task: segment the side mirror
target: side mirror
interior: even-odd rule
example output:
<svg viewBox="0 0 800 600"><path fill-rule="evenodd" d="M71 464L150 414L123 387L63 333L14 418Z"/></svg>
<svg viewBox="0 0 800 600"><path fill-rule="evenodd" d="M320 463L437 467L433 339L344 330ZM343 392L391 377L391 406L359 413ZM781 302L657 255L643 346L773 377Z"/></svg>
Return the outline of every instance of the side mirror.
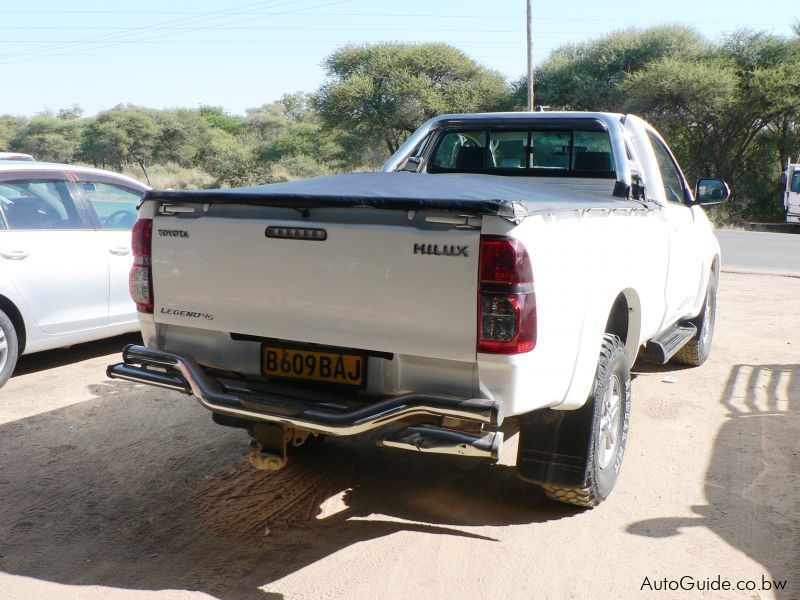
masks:
<svg viewBox="0 0 800 600"><path fill-rule="evenodd" d="M788 172L785 171L781 173L780 180L782 188L786 188L788 181Z"/></svg>
<svg viewBox="0 0 800 600"><path fill-rule="evenodd" d="M725 202L730 196L730 188L724 181L717 179L710 179L702 178L697 181L694 193L697 204L710 205L717 204Z"/></svg>
<svg viewBox="0 0 800 600"><path fill-rule="evenodd" d="M412 156L412 157L407 158L398 171L409 172L417 172L418 167L421 163L421 158L417 157Z"/></svg>

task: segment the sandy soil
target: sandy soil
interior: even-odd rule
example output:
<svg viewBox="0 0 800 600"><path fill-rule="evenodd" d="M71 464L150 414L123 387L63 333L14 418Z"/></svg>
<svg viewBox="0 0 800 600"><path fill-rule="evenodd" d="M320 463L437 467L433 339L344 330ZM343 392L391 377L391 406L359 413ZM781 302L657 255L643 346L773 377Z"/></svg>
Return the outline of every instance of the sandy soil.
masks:
<svg viewBox="0 0 800 600"><path fill-rule="evenodd" d="M287 469L275 475L251 470L246 459L246 434L213 425L206 410L180 394L104 379L104 366L115 359L123 338L27 357L0 395L0 598L128 599L151 598L301 599L512 598L589 600L631 598L800 598L800 278L723 274L717 335L711 360L699 369L636 367L631 436L618 487L607 502L590 512L553 504L513 474L516 437L509 439L501 465L375 448L370 438L329 440L316 452L295 458ZM656 583L686 576L700 580L755 581L755 591L654 591ZM762 591L762 580L789 580L785 592Z"/></svg>

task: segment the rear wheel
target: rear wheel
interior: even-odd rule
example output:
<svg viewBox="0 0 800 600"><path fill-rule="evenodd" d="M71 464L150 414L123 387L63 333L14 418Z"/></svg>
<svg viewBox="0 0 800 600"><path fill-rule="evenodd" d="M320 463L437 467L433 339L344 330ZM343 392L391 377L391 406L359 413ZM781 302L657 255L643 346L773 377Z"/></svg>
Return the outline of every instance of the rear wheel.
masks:
<svg viewBox="0 0 800 600"><path fill-rule="evenodd" d="M693 366L700 366L707 360L710 354L715 324L718 280L714 271L712 270L709 280L704 306L700 314L693 322L697 328L697 334L675 354L672 360L677 363Z"/></svg>
<svg viewBox="0 0 800 600"><path fill-rule="evenodd" d="M13 324L6 314L0 310L0 388L4 385L10 377L15 367L18 356L18 338Z"/></svg>
<svg viewBox="0 0 800 600"><path fill-rule="evenodd" d="M631 382L629 364L623 343L617 336L605 334L592 393L587 401L591 406L592 414L588 450L582 484L575 486L564 486L545 483L542 487L548 497L557 501L584 507L594 507L607 498L617 481L626 445L629 425L631 393Z"/></svg>

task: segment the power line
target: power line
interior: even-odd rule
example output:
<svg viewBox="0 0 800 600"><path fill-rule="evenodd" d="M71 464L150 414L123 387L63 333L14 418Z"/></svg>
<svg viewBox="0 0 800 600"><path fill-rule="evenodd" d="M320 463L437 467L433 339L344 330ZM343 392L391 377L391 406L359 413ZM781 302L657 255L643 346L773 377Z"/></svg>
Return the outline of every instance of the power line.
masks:
<svg viewBox="0 0 800 600"><path fill-rule="evenodd" d="M285 52L249 52L227 53L169 53L165 52L157 53L114 53L105 54L105 56L116 57L219 57L241 57L264 56L299 56L318 57L323 56L319 53ZM492 58L517 58L522 55L514 54L504 54L502 55L482 55L477 59ZM69 56L82 56L91 57L96 55L90 52L71 53Z"/></svg>
<svg viewBox="0 0 800 600"><path fill-rule="evenodd" d="M164 31L177 32L210 30L229 31L281 31L285 30L296 31L395 31L414 32L419 31L448 32L446 31L477 33L483 32L492 33L510 33L517 32L517 29L455 28L425 28L417 27L409 28L387 27L368 27L334 26L313 27L309 26L281 26L230 27L224 26L180 27L157 27L137 28L137 30ZM53 30L64 31L64 27L53 27L46 30ZM94 28L91 30L107 30L107 28ZM588 32L570 32L583 34ZM350 2L354 0L341 0ZM276 13L277 16L284 13Z"/></svg>
<svg viewBox="0 0 800 600"><path fill-rule="evenodd" d="M310 0L294 0L280 4L276 4L277 0L263 0L228 9L208 12L196 17L175 19L161 23L153 27L137 27L128 29L118 33L111 33L82 40L73 44L68 43L52 44L42 48L4 54L0 58L20 58L20 60L3 60L4 65L57 56L61 53L52 54L52 51L69 46L81 44L88 45L94 45L94 50L115 45L121 37L125 37L146 31L158 30L159 26L174 24L189 24L212 20L220 17L225 18L230 12L253 6L263 6L268 3L274 8L299 4ZM263 13L263 16L273 16L295 12L300 12L316 8L349 2L353 0L340 0L320 5L307 6L294 11L286 11L275 13ZM132 41L143 41L167 34L158 34ZM232 21L225 24L235 24L243 21ZM188 28L187 30L199 30L204 28Z"/></svg>
<svg viewBox="0 0 800 600"><path fill-rule="evenodd" d="M324 26L320 27L306 26L261 26L239 27L215 26L210 25L201 27L171 27L153 26L136 28L136 31L162 31L179 32L209 30L230 31L272 31L276 30L323 31L399 31L405 32L422 31L449 31L475 33L519 33L521 29L456 28L392 27ZM69 27L69 31L98 31L119 30L121 35L125 33L133 33L131 29L123 28L95 27ZM601 35L606 32L591 31L559 30L544 30L539 33L554 34L586 34ZM65 26L53 27L16 28L15 31L65 31ZM778 27L792 28L790 24L785 23L774 25ZM282 16L288 13L275 13L275 16ZM666 25L684 25L680 23L669 23Z"/></svg>
<svg viewBox="0 0 800 600"><path fill-rule="evenodd" d="M484 14L460 15L437 13L393 13L371 12L333 12L331 13L315 13L315 16L355 16L389 18L439 18L451 20L456 19L505 20L520 21L520 16L505 16L493 14ZM143 11L69 10L4 9L0 9L0 14L62 14L66 15L87 14L112 15L141 15ZM544 17L534 16L532 21L564 21L593 23L598 22L621 23L640 23L655 24L669 22L669 19L634 19L612 18L576 17ZM148 11L148 15L198 15L209 14L195 11ZM690 24L713 25L742 25L741 21L702 21L692 20ZM258 11L239 11L235 9L224 10L230 16L249 15L256 16L265 14ZM787 23L747 22L748 27L759 27L782 26Z"/></svg>
<svg viewBox="0 0 800 600"><path fill-rule="evenodd" d="M149 26L139 26L141 27L123 29L122 32L114 32L81 40L75 43L84 43L88 44L110 40L124 36L136 31L147 30ZM174 19L156 24L159 26L189 23L199 20L206 20L215 15L223 14L227 11L214 11L207 13L203 13L204 16L200 17ZM39 49L38 52L48 52L72 44L71 42L63 43L50 44L45 48ZM37 53L36 49L33 50L7 54L3 57L28 56ZM227 10L235 10L265 4L264 0L246 4ZM267 0L265 1L273 4L278 0Z"/></svg>
<svg viewBox="0 0 800 600"><path fill-rule="evenodd" d="M193 45L221 45L310 45L353 44L405 43L401 40L391 41L384 39L356 40L349 39L327 40L208 40L190 40L178 41L174 40L158 41L126 41L116 42L116 45L134 44L139 45ZM459 45L481 46L486 45L495 46L517 46L517 42L491 41L457 41ZM37 43L42 40L0 40L0 44ZM415 41L408 43L427 43Z"/></svg>

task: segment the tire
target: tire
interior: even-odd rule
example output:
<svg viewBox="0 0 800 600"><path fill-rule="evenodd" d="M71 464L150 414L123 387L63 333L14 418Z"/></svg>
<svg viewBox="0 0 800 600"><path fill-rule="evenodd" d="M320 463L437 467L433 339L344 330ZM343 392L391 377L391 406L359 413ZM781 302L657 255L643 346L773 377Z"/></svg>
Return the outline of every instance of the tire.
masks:
<svg viewBox="0 0 800 600"><path fill-rule="evenodd" d="M16 365L18 354L18 339L14 325L6 314L0 309L0 388L4 385L10 377Z"/></svg>
<svg viewBox="0 0 800 600"><path fill-rule="evenodd" d="M697 334L674 355L672 359L675 363L693 366L700 366L709 358L714 335L716 313L718 278L714 271L712 270L702 311L692 322L697 328Z"/></svg>
<svg viewBox="0 0 800 600"><path fill-rule="evenodd" d="M592 406L591 431L588 441L589 445L583 484L578 486L541 485L547 497L560 502L590 508L598 505L609 496L618 478L627 441L631 401L631 381L629 364L623 343L617 336L606 334L603 341L592 392L587 402Z"/></svg>

